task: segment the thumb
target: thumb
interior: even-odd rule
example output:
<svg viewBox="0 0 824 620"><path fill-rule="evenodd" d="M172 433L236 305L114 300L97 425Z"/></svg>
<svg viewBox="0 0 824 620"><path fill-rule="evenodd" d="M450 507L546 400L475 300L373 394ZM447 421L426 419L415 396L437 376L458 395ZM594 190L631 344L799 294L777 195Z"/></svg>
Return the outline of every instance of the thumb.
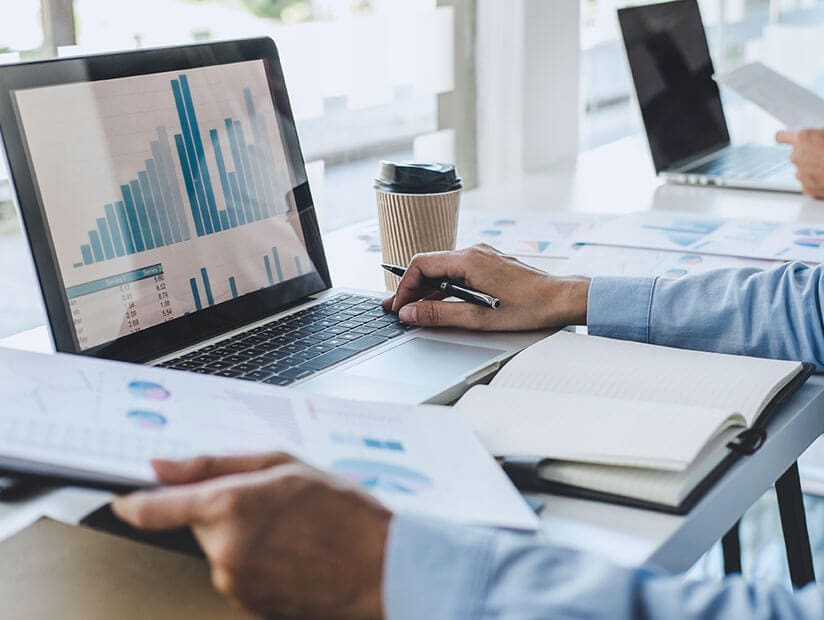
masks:
<svg viewBox="0 0 824 620"><path fill-rule="evenodd" d="M782 130L777 132L775 138L778 143L794 145L796 144L798 136L798 132L796 131Z"/></svg>
<svg viewBox="0 0 824 620"><path fill-rule="evenodd" d="M488 310L476 305L465 302L457 302L430 300L423 300L402 307L399 312L399 317L402 322L412 325L431 327L459 327L471 329L480 329L482 326L484 310Z"/></svg>

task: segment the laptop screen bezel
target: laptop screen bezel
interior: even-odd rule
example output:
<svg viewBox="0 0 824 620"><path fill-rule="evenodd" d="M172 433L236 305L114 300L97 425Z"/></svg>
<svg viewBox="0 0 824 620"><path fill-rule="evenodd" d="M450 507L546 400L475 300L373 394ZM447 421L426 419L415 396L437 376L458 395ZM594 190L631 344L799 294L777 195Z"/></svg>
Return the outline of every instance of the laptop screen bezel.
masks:
<svg viewBox="0 0 824 620"><path fill-rule="evenodd" d="M664 158L663 153L659 153L660 145L666 142L655 131L649 111L639 100L638 102L656 174L668 170L673 170L684 164L725 148L731 143L718 85L711 79L707 85L720 111L720 129L717 140L708 140L706 144L699 145L692 149L686 149L668 158ZM656 18L662 14L688 10L693 11L701 24L704 35L701 42L712 67L712 60L699 6L696 0L671 0L673 1L621 8L617 11L627 62L637 94L639 86L639 67L633 66L631 49L632 45L627 36L628 24L630 20L638 21L640 16L655 14Z"/></svg>
<svg viewBox="0 0 824 620"><path fill-rule="evenodd" d="M262 319L304 301L308 296L331 288L331 281L306 172L276 45L269 37L67 58L29 63L0 66L0 126L17 206L30 246L56 351L135 362L145 362ZM143 330L87 349L81 349L77 340L67 298L44 207L38 189L14 102L14 91L56 85L112 79L249 61L264 61L272 99L293 180L291 198L298 212L307 250L315 271Z"/></svg>

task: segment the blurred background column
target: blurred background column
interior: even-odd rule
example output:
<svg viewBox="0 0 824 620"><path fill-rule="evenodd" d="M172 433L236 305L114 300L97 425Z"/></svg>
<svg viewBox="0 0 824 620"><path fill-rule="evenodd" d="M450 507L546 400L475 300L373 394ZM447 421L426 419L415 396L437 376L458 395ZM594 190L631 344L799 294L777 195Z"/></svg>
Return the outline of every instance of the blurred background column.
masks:
<svg viewBox="0 0 824 620"><path fill-rule="evenodd" d="M76 32L74 12L74 0L41 0L44 36L43 46L45 55L52 57L57 55L58 47L76 45Z"/></svg>

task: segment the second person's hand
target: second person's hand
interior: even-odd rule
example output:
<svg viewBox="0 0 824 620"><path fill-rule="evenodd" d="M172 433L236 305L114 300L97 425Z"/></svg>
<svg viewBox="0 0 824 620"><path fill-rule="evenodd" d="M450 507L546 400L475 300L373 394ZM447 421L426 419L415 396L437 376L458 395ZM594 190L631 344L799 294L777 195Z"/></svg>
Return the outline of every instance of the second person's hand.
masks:
<svg viewBox="0 0 824 620"><path fill-rule="evenodd" d="M480 245L457 251L421 254L414 257L399 284L396 294L382 302L385 310L398 313L401 320L408 324L423 326L444 326L493 331L511 331L554 328L568 325L585 323L589 279L581 277L555 277L525 264L512 257L504 255L488 245ZM500 309L492 309L464 302L444 301L435 288L441 279L449 279L497 297L502 301Z"/></svg>

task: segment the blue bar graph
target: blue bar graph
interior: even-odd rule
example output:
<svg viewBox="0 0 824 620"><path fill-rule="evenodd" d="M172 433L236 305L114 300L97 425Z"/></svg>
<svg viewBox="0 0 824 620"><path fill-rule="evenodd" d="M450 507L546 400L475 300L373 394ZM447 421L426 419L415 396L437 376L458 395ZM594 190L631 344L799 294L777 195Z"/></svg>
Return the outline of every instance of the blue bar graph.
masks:
<svg viewBox="0 0 824 620"><path fill-rule="evenodd" d="M190 122L185 107L179 82L172 79L171 84L181 126L182 132L182 142L184 146L189 174L203 228L205 234L209 234L214 231L200 180L200 167L196 155Z"/></svg>
<svg viewBox="0 0 824 620"><path fill-rule="evenodd" d="M278 196L285 195L289 188L278 189L274 172L273 150L268 138L267 118L256 111L251 88L243 88L241 94L245 118L224 117L222 126L211 128L202 127L197 116L197 105L189 77L182 73L169 81L169 104L176 113L179 128L156 127L152 130L157 136L147 144L147 155L132 178L119 183L120 195L101 206L86 240L80 241L80 259L72 263L77 268L187 241L192 238L192 227L197 238L210 235L279 215ZM283 281L283 273L277 251L273 248L274 272L271 280Z"/></svg>
<svg viewBox="0 0 824 620"><path fill-rule="evenodd" d="M102 243L104 256L107 260L114 258L114 250L109 231L107 220L104 218L98 218L97 221L99 235Z"/></svg>
<svg viewBox="0 0 824 620"><path fill-rule="evenodd" d="M118 222L113 204L106 204L104 208L108 225L116 255L119 257L124 255L125 251L122 239L120 225Z"/></svg>
<svg viewBox="0 0 824 620"><path fill-rule="evenodd" d="M268 280L270 286L274 285L274 281L270 262L268 254L264 258L264 263Z"/></svg>
<svg viewBox="0 0 824 620"><path fill-rule="evenodd" d="M208 275L207 268L201 268L200 272L205 292L208 305L210 306L214 305L214 299Z"/></svg>
<svg viewBox="0 0 824 620"><path fill-rule="evenodd" d="M218 215L213 190L204 152L203 145L196 115L188 82L186 75L179 75L179 82L182 93L184 104L189 120L191 132L194 144L196 161L199 168L199 179L203 185L207 203L207 208L213 225L215 230L219 230L217 223Z"/></svg>
<svg viewBox="0 0 824 620"><path fill-rule="evenodd" d="M278 253L277 247L272 247L272 253L275 267L277 275L278 282L282 282L284 280L283 273Z"/></svg>
<svg viewBox="0 0 824 620"><path fill-rule="evenodd" d="M202 310L202 305L201 298L199 293L197 283L194 278L190 278L189 281L196 310Z"/></svg>
<svg viewBox="0 0 824 620"><path fill-rule="evenodd" d="M236 299L238 296L238 292L236 284L235 277L231 275L228 279L229 284L232 297L232 299Z"/></svg>
<svg viewBox="0 0 824 620"><path fill-rule="evenodd" d="M95 262L103 261L103 252L101 243L99 235L97 231L93 230L94 231L89 231L89 237L92 251Z"/></svg>
<svg viewBox="0 0 824 620"><path fill-rule="evenodd" d="M169 205L165 202L163 194L161 190L155 163L151 158L145 161L147 173L147 177L161 231L163 240L165 245L169 245L175 242L172 231L169 219Z"/></svg>
<svg viewBox="0 0 824 620"><path fill-rule="evenodd" d="M128 221L135 252L143 252L146 248L143 239L143 234L141 230L134 202L132 198L131 190L129 185L121 185L121 191L123 196L125 207L125 211L128 217Z"/></svg>
<svg viewBox="0 0 824 620"><path fill-rule="evenodd" d="M147 173L141 170L138 174L139 197L143 201L149 222L152 236L156 247L161 247L165 245L159 219L158 213L150 187ZM138 192L134 191L137 197Z"/></svg>

